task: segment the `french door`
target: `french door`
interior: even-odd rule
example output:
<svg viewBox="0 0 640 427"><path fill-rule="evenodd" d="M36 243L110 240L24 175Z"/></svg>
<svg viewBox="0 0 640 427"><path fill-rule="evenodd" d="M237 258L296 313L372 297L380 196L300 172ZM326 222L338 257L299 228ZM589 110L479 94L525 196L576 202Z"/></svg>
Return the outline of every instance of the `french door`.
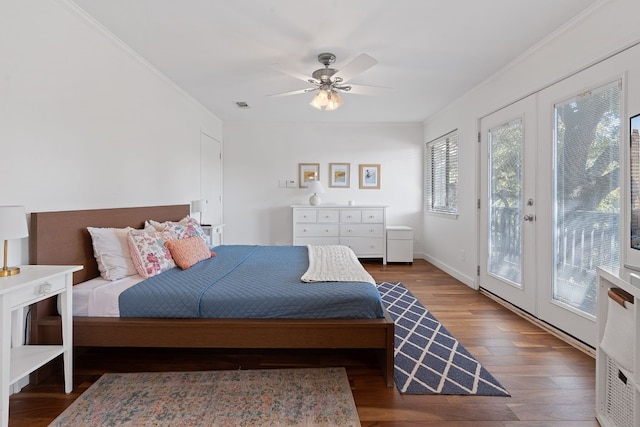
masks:
<svg viewBox="0 0 640 427"><path fill-rule="evenodd" d="M614 78L606 82L593 84L593 70L560 83L540 93L539 98L541 109L539 117L540 131L546 134L540 139L539 158L553 166L552 174L542 173L538 179L539 185L547 191L541 192L540 203L545 206L546 214L537 222L542 231L539 236L540 249L547 254L539 259L539 269L544 275L540 277L538 317L592 346L596 344L596 325L597 266L620 267L620 218L621 192L620 183L624 176L620 153L622 146L622 79Z"/></svg>
<svg viewBox="0 0 640 427"><path fill-rule="evenodd" d="M619 79L585 88L590 76L586 73L557 84L480 120L480 207L479 211L480 257L479 279L480 286L529 313L590 345L595 347L596 281L596 267L600 265L620 266L620 163L622 89Z"/></svg>
<svg viewBox="0 0 640 427"><path fill-rule="evenodd" d="M480 150L481 163L480 168L480 261L479 270L480 286L530 313L534 313L536 309L536 187L536 97L534 95L481 119Z"/></svg>

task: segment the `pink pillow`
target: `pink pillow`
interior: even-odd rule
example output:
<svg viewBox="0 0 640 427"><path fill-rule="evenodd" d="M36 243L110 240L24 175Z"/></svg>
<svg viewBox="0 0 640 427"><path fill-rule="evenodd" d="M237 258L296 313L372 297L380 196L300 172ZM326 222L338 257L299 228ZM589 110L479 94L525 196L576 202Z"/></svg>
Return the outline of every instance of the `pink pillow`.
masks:
<svg viewBox="0 0 640 427"><path fill-rule="evenodd" d="M216 255L212 253L203 239L198 236L193 236L182 239L167 241L165 244L169 250L174 261L180 268L187 269L199 262Z"/></svg>
<svg viewBox="0 0 640 427"><path fill-rule="evenodd" d="M169 250L165 245L166 242L176 239L176 235L168 231L152 232L148 232L140 230L130 230L127 241L133 263L138 273L144 278L148 278L172 268L176 265L171 255Z"/></svg>

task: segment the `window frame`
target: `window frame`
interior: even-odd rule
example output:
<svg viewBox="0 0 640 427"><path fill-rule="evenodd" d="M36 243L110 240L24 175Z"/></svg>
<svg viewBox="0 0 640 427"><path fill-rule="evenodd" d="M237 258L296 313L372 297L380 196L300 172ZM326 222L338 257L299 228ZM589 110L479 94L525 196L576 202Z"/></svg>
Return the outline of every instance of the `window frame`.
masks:
<svg viewBox="0 0 640 427"><path fill-rule="evenodd" d="M459 142L458 128L448 133L425 143L424 164L424 204L423 209L425 213L442 214L448 216L457 216L458 212L458 164ZM436 150L444 154L440 160L435 156ZM451 174L455 174L455 178L453 181ZM434 176L437 172L438 177Z"/></svg>

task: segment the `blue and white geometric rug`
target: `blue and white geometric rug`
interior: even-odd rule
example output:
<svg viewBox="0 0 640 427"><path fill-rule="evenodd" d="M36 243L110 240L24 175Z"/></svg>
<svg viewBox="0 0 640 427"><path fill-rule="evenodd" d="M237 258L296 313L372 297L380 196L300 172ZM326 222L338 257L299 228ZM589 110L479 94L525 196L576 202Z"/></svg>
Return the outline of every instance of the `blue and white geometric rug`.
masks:
<svg viewBox="0 0 640 427"><path fill-rule="evenodd" d="M400 393L413 394L485 395L496 396L511 396L508 392L444 327L401 283L382 282L377 284L383 302L395 325L395 382Z"/></svg>

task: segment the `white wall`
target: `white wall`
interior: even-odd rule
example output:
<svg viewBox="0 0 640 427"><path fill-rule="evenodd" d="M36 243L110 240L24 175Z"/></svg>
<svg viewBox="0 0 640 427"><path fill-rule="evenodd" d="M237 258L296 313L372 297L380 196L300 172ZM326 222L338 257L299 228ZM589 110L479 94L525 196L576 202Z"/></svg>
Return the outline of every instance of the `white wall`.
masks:
<svg viewBox="0 0 640 427"><path fill-rule="evenodd" d="M424 122L425 139L429 140L457 128L460 132L459 163L459 218L455 220L426 215L424 221L424 235L426 258L470 286L476 286L476 268L478 264L477 193L478 168L477 159L478 146L477 142L478 124L480 118L514 101L549 85L603 59L635 42L640 41L640 26L637 21L640 14L640 3L636 0L612 0L601 2L600 6L550 37L503 70ZM627 93L629 112L634 113L640 112L640 93ZM640 65L640 58L636 56L631 60L634 66ZM467 251L463 261L460 250Z"/></svg>
<svg viewBox="0 0 640 427"><path fill-rule="evenodd" d="M416 237L422 236L422 143L423 133L421 124L310 124L284 123L278 124L227 122L224 127L224 204L225 244L292 244L292 219L291 204L308 204L309 195L302 189L279 188L278 181L282 179L293 179L298 183L298 163L320 163L320 179L328 192L322 196L323 204L346 204L349 199L359 204L387 204L387 224L406 225L414 228ZM380 190L359 189L358 164L381 164ZM329 188L329 163L350 163L351 173L350 189ZM414 249L422 257L422 244L418 242Z"/></svg>
<svg viewBox="0 0 640 427"><path fill-rule="evenodd" d="M3 0L0 4L0 146L3 159L0 186L0 205L13 204L25 205L27 212L187 203L200 197L200 134L202 130L218 139L222 138L222 123L129 51L88 21L63 0ZM27 238L10 246L9 264L28 263Z"/></svg>

